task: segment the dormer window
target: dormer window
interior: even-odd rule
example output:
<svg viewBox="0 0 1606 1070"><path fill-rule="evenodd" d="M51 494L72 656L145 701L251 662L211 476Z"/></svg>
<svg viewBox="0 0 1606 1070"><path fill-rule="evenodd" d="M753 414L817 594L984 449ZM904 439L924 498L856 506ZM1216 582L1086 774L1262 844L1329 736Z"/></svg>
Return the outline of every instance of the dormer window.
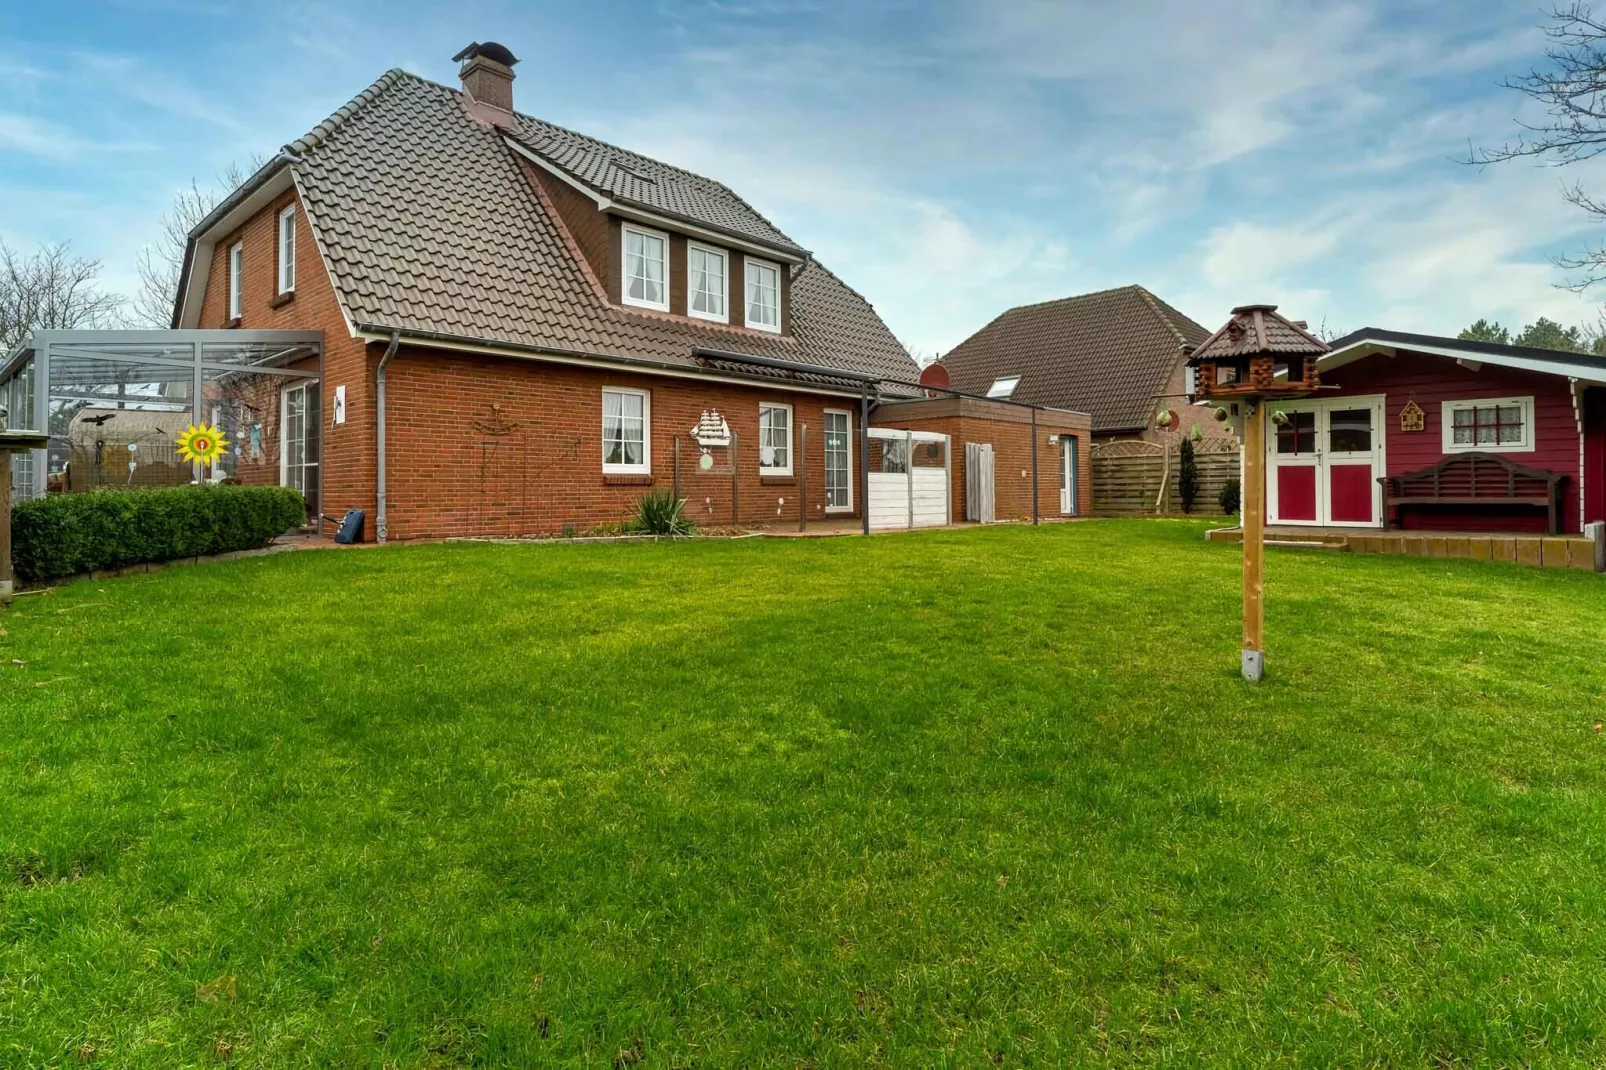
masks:
<svg viewBox="0 0 1606 1070"><path fill-rule="evenodd" d="M780 308L780 269L775 265L747 257L745 264L746 292L746 326L761 330L779 333L781 329Z"/></svg>
<svg viewBox="0 0 1606 1070"><path fill-rule="evenodd" d="M728 288L727 275L727 254L719 249L692 242L687 246L688 274L688 313L691 317L723 323L728 322L727 299Z"/></svg>
<svg viewBox="0 0 1606 1070"><path fill-rule="evenodd" d="M622 300L624 304L664 311L668 311L669 265L668 255L669 241L666 234L626 225L622 228L624 246Z"/></svg>
<svg viewBox="0 0 1606 1070"><path fill-rule="evenodd" d="M1008 399L1012 397L1021 380L1021 375L999 377L994 380L986 394L987 398L1002 399Z"/></svg>

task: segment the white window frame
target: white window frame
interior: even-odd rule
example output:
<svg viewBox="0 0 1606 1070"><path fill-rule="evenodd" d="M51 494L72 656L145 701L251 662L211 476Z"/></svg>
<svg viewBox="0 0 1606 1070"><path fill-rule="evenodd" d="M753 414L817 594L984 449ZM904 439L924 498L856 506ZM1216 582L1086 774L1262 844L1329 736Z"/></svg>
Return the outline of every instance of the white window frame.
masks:
<svg viewBox="0 0 1606 1070"><path fill-rule="evenodd" d="M230 247L228 255L229 275L229 319L241 319L243 310L243 242L236 242Z"/></svg>
<svg viewBox="0 0 1606 1070"><path fill-rule="evenodd" d="M1441 403L1441 438L1442 452L1446 454L1473 452L1512 453L1526 453L1535 451L1534 396L1521 397L1461 399L1446 400ZM1522 443L1490 444L1458 444L1454 442L1454 413L1456 409L1494 407L1499 406L1521 406L1524 436Z"/></svg>
<svg viewBox="0 0 1606 1070"><path fill-rule="evenodd" d="M853 411L846 409L832 409L828 408L823 411L827 417L834 414L840 414L846 418L847 430L846 438L847 448L847 505L832 506L827 504L825 510L827 514L853 512L855 473L853 458L854 448ZM822 433L822 457L827 456L827 439Z"/></svg>
<svg viewBox="0 0 1606 1070"><path fill-rule="evenodd" d="M744 323L750 328L771 333L781 333L781 324L784 318L781 305L784 291L781 266L769 261L757 259L749 256L745 258L743 295L744 305ZM748 295L749 288L753 285L753 270L756 266L775 271L775 309L776 321L774 325L755 323L752 318L753 304Z"/></svg>
<svg viewBox="0 0 1606 1070"><path fill-rule="evenodd" d="M290 204L278 214L278 293L282 295L295 292L295 204Z"/></svg>
<svg viewBox="0 0 1606 1070"><path fill-rule="evenodd" d="M686 270L687 280L686 311L688 316L713 322L729 323L730 287L730 257L727 251L718 247L688 240ZM693 305L698 292L694 288L696 276L692 268L692 256L694 251L718 257L723 265L721 274L723 286L721 297L722 313L716 314L696 310Z"/></svg>
<svg viewBox="0 0 1606 1070"><path fill-rule="evenodd" d="M623 305L669 312L672 274L671 238L667 233L631 224L621 224L620 259L621 266L620 299ZM663 244L663 302L654 302L629 296L629 269L628 236L632 233L660 240Z"/></svg>
<svg viewBox="0 0 1606 1070"><path fill-rule="evenodd" d="M759 425L758 446L760 476L788 477L794 475L794 410L791 404L776 402L761 402L759 406ZM771 410L784 410L787 414L786 453L787 461L785 465L766 465L763 460L763 451L765 444L763 428L764 412Z"/></svg>
<svg viewBox="0 0 1606 1070"><path fill-rule="evenodd" d="M605 475L649 475L651 471L651 394L648 390L627 387L607 386L602 388L601 395L604 399L607 394L632 395L642 398L642 460L641 464L611 463L607 462L606 413L605 399L603 403L600 428L603 460L602 470Z"/></svg>
<svg viewBox="0 0 1606 1070"><path fill-rule="evenodd" d="M1018 389L1022 379L1020 374L997 376L988 389L986 398L1004 400L1011 399ZM1004 384L1008 384L1006 389L1000 389Z"/></svg>

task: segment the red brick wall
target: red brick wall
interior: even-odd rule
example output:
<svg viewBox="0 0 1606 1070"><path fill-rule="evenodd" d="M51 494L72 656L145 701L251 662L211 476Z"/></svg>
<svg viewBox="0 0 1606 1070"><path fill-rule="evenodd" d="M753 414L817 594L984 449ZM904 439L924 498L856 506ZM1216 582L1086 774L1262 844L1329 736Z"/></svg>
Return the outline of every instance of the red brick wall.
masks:
<svg viewBox="0 0 1606 1070"><path fill-rule="evenodd" d="M824 519L823 408L856 409L858 401L659 376L615 373L591 368L459 354L403 346L389 368L387 457L390 535L398 539L466 535L537 534L623 521L644 491L674 486L674 441L680 441L681 490L690 518L707 527L732 523L730 450L714 449L715 471L698 469L699 449L688 433L704 409L718 409L738 436L737 496L741 524L797 525L805 464L794 455L793 477L761 477L757 460L758 408L761 400L792 404L794 454L800 448L806 424L806 489L810 520ZM650 392L650 477L605 476L602 471L602 387L629 387Z"/></svg>
<svg viewBox="0 0 1606 1070"><path fill-rule="evenodd" d="M956 521L965 519L965 443L990 443L994 449L995 512L997 520L1030 518L1032 514L1032 432L1030 411L1018 407L947 399L883 406L872 413L872 425L943 433L951 436L953 515ZM1060 445L1047 442L1050 434L1076 437L1079 516L1092 515L1092 465L1087 451L1091 442L1090 422L1086 416L1057 412L1038 413L1038 512L1043 519L1061 516L1060 475ZM962 414L938 415L945 410Z"/></svg>
<svg viewBox="0 0 1606 1070"><path fill-rule="evenodd" d="M291 301L274 306L277 295L277 212L298 198L292 189L216 244L197 326L218 329L228 322L228 251L235 242L243 243L243 292L241 328L324 331L322 394L322 512L338 516L350 507L368 510L370 538L374 505L375 440L374 371L378 356L363 340L351 338L303 210L297 212L295 295ZM330 426L335 386L346 386L348 420L340 426ZM271 465L272 479L277 480L277 439L270 454L263 450Z"/></svg>

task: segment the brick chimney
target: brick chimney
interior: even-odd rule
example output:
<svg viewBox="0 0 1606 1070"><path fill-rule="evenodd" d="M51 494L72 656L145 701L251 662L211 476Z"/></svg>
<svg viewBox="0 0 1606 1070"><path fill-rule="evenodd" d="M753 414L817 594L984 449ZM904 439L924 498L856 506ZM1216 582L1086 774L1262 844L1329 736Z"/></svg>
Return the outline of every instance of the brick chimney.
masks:
<svg viewBox="0 0 1606 1070"><path fill-rule="evenodd" d="M492 42L483 43L474 42L457 54L453 60L461 63L460 73L463 89L474 101L509 112L513 111L512 84L515 76L512 67L520 61L505 46Z"/></svg>

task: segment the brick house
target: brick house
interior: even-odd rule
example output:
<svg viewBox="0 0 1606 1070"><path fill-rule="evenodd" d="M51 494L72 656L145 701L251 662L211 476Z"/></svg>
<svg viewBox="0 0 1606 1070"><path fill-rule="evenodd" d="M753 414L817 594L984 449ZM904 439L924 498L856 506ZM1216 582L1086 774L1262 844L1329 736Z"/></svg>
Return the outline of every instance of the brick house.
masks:
<svg viewBox="0 0 1606 1070"><path fill-rule="evenodd" d="M648 488L675 488L700 524L783 524L862 516L868 465L897 462L865 436L868 426L901 426L898 403L923 399L918 367L866 300L728 188L711 180L519 113L513 103L515 57L500 44L472 45L461 53L460 90L393 69L263 167L192 231L173 322L174 330L323 331L317 381L298 383L300 422L282 421L284 440L265 447L303 460L299 476L281 463L277 478L302 488L325 514L365 508L378 539L534 533L620 521ZM1068 451L1072 487L1091 428L1081 413L1040 411L1040 439L1024 437L1018 412L999 410L998 435L1018 449ZM1031 514L1033 485L1044 515L1084 512L1086 494L1065 496L1052 456L1028 483L1017 467L998 476L1000 513ZM271 465L239 471L241 480L276 478Z"/></svg>
<svg viewBox="0 0 1606 1070"><path fill-rule="evenodd" d="M1203 342L1210 332L1140 285L1127 286L1008 309L940 359L956 389L1014 399L1034 404L1082 409L1091 415L1094 443L1158 438L1154 417L1163 409L1176 417L1170 430L1188 432L1196 423L1204 435L1228 434L1208 411L1187 405L1186 348Z"/></svg>

